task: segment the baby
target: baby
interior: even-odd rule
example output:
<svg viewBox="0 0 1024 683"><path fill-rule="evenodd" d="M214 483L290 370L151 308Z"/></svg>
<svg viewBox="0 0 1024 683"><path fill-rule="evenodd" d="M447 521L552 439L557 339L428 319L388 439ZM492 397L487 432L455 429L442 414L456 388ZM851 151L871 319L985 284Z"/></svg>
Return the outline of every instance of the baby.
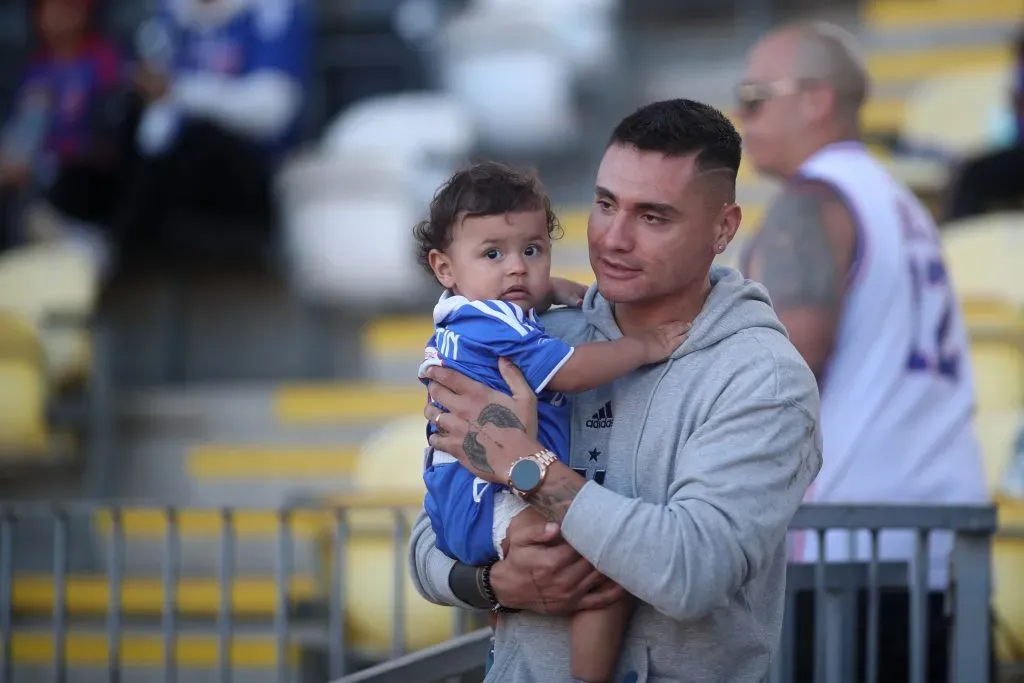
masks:
<svg viewBox="0 0 1024 683"><path fill-rule="evenodd" d="M421 261L446 289L432 312L436 331L427 346L420 374L430 365L448 366L493 388L510 393L498 370L498 359L504 357L516 364L537 396L539 442L567 464L569 456L568 430L572 410L565 395L594 389L647 364L663 361L682 343L688 327L681 323L668 324L648 335L573 346L546 334L534 311L551 297L551 238L558 225L546 193L536 177L495 162L481 162L455 173L437 192L431 204L429 218L415 227ZM507 552L506 534L510 525L543 524L547 521L510 489L475 478L448 453L427 450L424 477L427 489L425 507L437 537L437 547L450 557L473 566L491 566ZM571 669L574 679L594 683L611 680L632 606L627 599L604 609L576 613L571 624Z"/></svg>

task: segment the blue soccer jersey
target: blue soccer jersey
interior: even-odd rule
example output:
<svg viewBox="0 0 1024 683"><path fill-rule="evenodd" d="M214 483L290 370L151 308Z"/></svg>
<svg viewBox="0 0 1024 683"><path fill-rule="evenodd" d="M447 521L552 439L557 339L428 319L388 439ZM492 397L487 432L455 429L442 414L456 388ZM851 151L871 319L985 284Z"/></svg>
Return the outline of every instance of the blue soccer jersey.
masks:
<svg viewBox="0 0 1024 683"><path fill-rule="evenodd" d="M173 5L179 0L164 0L161 14L173 44L173 68L176 75L212 74L227 77L244 77L263 70L282 72L304 86L308 86L311 31L310 13L306 0L262 0L250 3L233 17L208 29L180 19L181 10ZM273 153L295 140L297 123L280 138L269 143Z"/></svg>
<svg viewBox="0 0 1024 683"><path fill-rule="evenodd" d="M547 390L546 386L573 354L573 348L562 341L546 334L532 310L527 315L516 305L500 301L473 301L446 293L434 308L435 333L426 347L424 365L442 365L456 370L494 389L510 393L498 369L498 359L504 357L516 364L538 397L538 441L566 463L568 456L568 430L571 413L566 397L560 393ZM448 456L428 454L424 475L427 490L425 507L437 537L437 547L451 557L468 564L483 565L497 556L493 536L495 494L502 495L504 488L479 479ZM437 429L431 422L427 424L428 435Z"/></svg>

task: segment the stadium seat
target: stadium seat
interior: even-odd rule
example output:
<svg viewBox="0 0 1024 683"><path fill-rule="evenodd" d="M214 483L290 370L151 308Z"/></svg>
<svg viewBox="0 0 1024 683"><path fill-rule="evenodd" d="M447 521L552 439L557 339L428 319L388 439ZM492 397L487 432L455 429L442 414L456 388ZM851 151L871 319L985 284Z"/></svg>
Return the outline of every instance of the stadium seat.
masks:
<svg viewBox="0 0 1024 683"><path fill-rule="evenodd" d="M96 267L85 253L72 247L56 244L33 244L0 254L0 311L20 318L39 334L46 371L51 384L56 386L85 376L88 372L90 349L88 331L79 325L50 325L49 318L54 315L64 315L83 320L91 313L97 297L98 283Z"/></svg>
<svg viewBox="0 0 1024 683"><path fill-rule="evenodd" d="M50 453L52 444L47 418L47 410L50 397L68 383L85 378L89 373L90 350L89 331L77 323L89 315L96 300L97 273L87 254L70 247L48 244L39 244L14 249L0 255L0 452L9 460L15 459L20 462ZM71 324L51 324L51 315L69 315Z"/></svg>
<svg viewBox="0 0 1024 683"><path fill-rule="evenodd" d="M405 566L408 526L418 511L424 490L419 463L425 446L425 422L421 415L395 418L365 441L358 455L355 478L363 499L339 497L327 501L339 505L347 505L351 531L347 546L346 589L347 624L352 646L364 652L387 652L393 625L393 595L395 571L401 572L404 588L405 608L403 617L407 648L420 649L443 641L452 636L453 614L451 610L428 603L416 592ZM397 548L394 535L395 513L390 511L370 508L382 502L406 509L402 516L405 532ZM333 546L325 542L322 547L322 558L325 563ZM325 568L323 576L331 575Z"/></svg>
<svg viewBox="0 0 1024 683"><path fill-rule="evenodd" d="M547 0L539 3L530 3L527 11L532 12L533 16L550 27L566 50L574 70L574 77L579 80L606 76L617 55L617 41L615 20L620 4L617 0ZM522 0L476 0L476 7L496 8L511 5L523 6Z"/></svg>
<svg viewBox="0 0 1024 683"><path fill-rule="evenodd" d="M951 278L961 297L978 300L1005 301L1017 306L1024 305L1024 280L1018 274L1018 265L1024 261L1024 213L994 213L945 224L942 231L943 246Z"/></svg>
<svg viewBox="0 0 1024 683"><path fill-rule="evenodd" d="M1015 410L1020 409L1024 402L1024 319L1019 308L1004 302L963 298L962 303L966 322L971 341L971 356L975 379L977 405L979 412Z"/></svg>
<svg viewBox="0 0 1024 683"><path fill-rule="evenodd" d="M1004 475L1014 449L1018 432L1024 425L1024 411L1018 408L1011 409L980 411L975 416L976 429L981 447L989 490L993 495L1000 491Z"/></svg>
<svg viewBox="0 0 1024 683"><path fill-rule="evenodd" d="M417 203L424 206L429 202L437 188L451 173L467 159L474 141L469 114L459 102L449 95L442 93L419 92L388 95L363 100L344 111L329 124L321 143L325 151L334 156L341 156L351 151L378 152L404 158L415 171L415 194Z"/></svg>
<svg viewBox="0 0 1024 683"><path fill-rule="evenodd" d="M411 228L420 218L424 208L415 203L415 175L401 156L352 150L342 155L313 151L290 162L278 176L286 251L292 280L299 294L307 300L330 305L345 305L351 310L371 311L387 305L407 302L423 289L428 277L417 266L410 236Z"/></svg>
<svg viewBox="0 0 1024 683"><path fill-rule="evenodd" d="M466 105L471 113L481 144L493 152L525 155L554 154L572 149L579 140L580 129L573 99L574 65L560 38L545 21L536 16L535 2L523 2L473 8L445 25L439 34L439 71L445 89Z"/></svg>
<svg viewBox="0 0 1024 683"><path fill-rule="evenodd" d="M0 312L0 459L7 460L24 458L46 452L49 441L45 417L47 389L44 371L43 353L36 330L20 317L7 313Z"/></svg>
<svg viewBox="0 0 1024 683"><path fill-rule="evenodd" d="M999 660L1020 662L1020 643L1024 641L1024 583L1020 579L1024 569L1024 540L1016 537L997 536L993 545L994 580L992 604L1001 628L995 635ZM1024 500L997 499L1000 530L1024 531Z"/></svg>
<svg viewBox="0 0 1024 683"><path fill-rule="evenodd" d="M1009 82L1011 71L1007 66L1000 65L992 67L979 67L932 78L922 83L912 91L905 105L901 138L909 146L935 150L955 156L965 156L985 149L989 144L992 108L1008 101L1010 89Z"/></svg>

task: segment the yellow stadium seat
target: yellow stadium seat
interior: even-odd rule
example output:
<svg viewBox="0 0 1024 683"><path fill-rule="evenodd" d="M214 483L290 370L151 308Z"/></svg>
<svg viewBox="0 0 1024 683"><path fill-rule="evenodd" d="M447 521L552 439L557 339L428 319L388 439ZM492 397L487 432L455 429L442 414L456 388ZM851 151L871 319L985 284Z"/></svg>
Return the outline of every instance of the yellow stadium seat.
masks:
<svg viewBox="0 0 1024 683"><path fill-rule="evenodd" d="M984 300L1003 300L1024 306L1024 280L1018 276L1018 267L1024 260L1024 213L1009 212L989 214L945 225L942 234L943 246L947 265L953 283L961 297Z"/></svg>
<svg viewBox="0 0 1024 683"><path fill-rule="evenodd" d="M49 442L45 411L47 390L43 370L42 350L35 330L22 317L0 312L0 456L20 458L39 454L48 450Z"/></svg>
<svg viewBox="0 0 1024 683"><path fill-rule="evenodd" d="M1001 622L1008 630L1013 639L1019 642L1024 642L1024 583L1019 579L1024 573L1024 539L1008 537L997 537L994 543L993 550L994 577L995 581L992 604ZM1000 528L1004 530L1024 531L1024 501L1005 499L997 500ZM1000 661L1008 661L1019 655L1010 647L1007 638L997 638L998 653Z"/></svg>
<svg viewBox="0 0 1024 683"><path fill-rule="evenodd" d="M404 587L405 608L402 616L408 649L419 649L444 641L452 636L453 614L451 610L428 603L415 591L407 567L407 532L396 551L394 535L395 514L379 506L404 508L402 517L406 533L419 508L424 491L420 463L425 445L425 422L421 414L393 420L365 441L359 453L354 479L362 494L335 497L327 502L349 508L347 514L351 527L347 551L345 592L348 631L352 646L363 652L388 652L393 622L393 588L396 570L401 574ZM321 560L326 563L333 546L327 541L321 545ZM325 565L323 576L331 575Z"/></svg>
<svg viewBox="0 0 1024 683"><path fill-rule="evenodd" d="M39 331L48 377L53 385L79 378L87 374L90 352L88 331L81 329L47 326L46 317L53 314L85 316L92 311L97 297L98 281L96 266L82 250L56 244L35 244L11 250L0 255L0 311L19 316Z"/></svg>
<svg viewBox="0 0 1024 683"><path fill-rule="evenodd" d="M1019 408L993 411L979 411L975 418L975 425L981 447L989 490L993 495L998 491L1015 445L1018 430L1024 426L1024 413Z"/></svg>
<svg viewBox="0 0 1024 683"><path fill-rule="evenodd" d="M1011 63L981 66L931 78L916 87L908 98L904 110L901 137L907 142L941 149L946 152L958 155L966 155L988 148L990 118L993 108L1008 103Z"/></svg>
<svg viewBox="0 0 1024 683"><path fill-rule="evenodd" d="M1024 404L1024 319L1019 308L1009 303L989 300L979 300L966 297L962 300L965 319L971 339L971 354L975 380L978 410L982 412L1016 410Z"/></svg>

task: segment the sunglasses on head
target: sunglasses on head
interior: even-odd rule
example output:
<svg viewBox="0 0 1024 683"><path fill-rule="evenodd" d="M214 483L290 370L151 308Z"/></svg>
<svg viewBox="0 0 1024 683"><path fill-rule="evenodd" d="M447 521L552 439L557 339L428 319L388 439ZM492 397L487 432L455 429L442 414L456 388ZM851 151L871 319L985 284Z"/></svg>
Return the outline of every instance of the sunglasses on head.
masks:
<svg viewBox="0 0 1024 683"><path fill-rule="evenodd" d="M800 79L782 79L774 81L759 83L748 82L739 84L736 89L737 105L743 114L754 114L766 102L772 99L795 94L801 91L808 82Z"/></svg>

